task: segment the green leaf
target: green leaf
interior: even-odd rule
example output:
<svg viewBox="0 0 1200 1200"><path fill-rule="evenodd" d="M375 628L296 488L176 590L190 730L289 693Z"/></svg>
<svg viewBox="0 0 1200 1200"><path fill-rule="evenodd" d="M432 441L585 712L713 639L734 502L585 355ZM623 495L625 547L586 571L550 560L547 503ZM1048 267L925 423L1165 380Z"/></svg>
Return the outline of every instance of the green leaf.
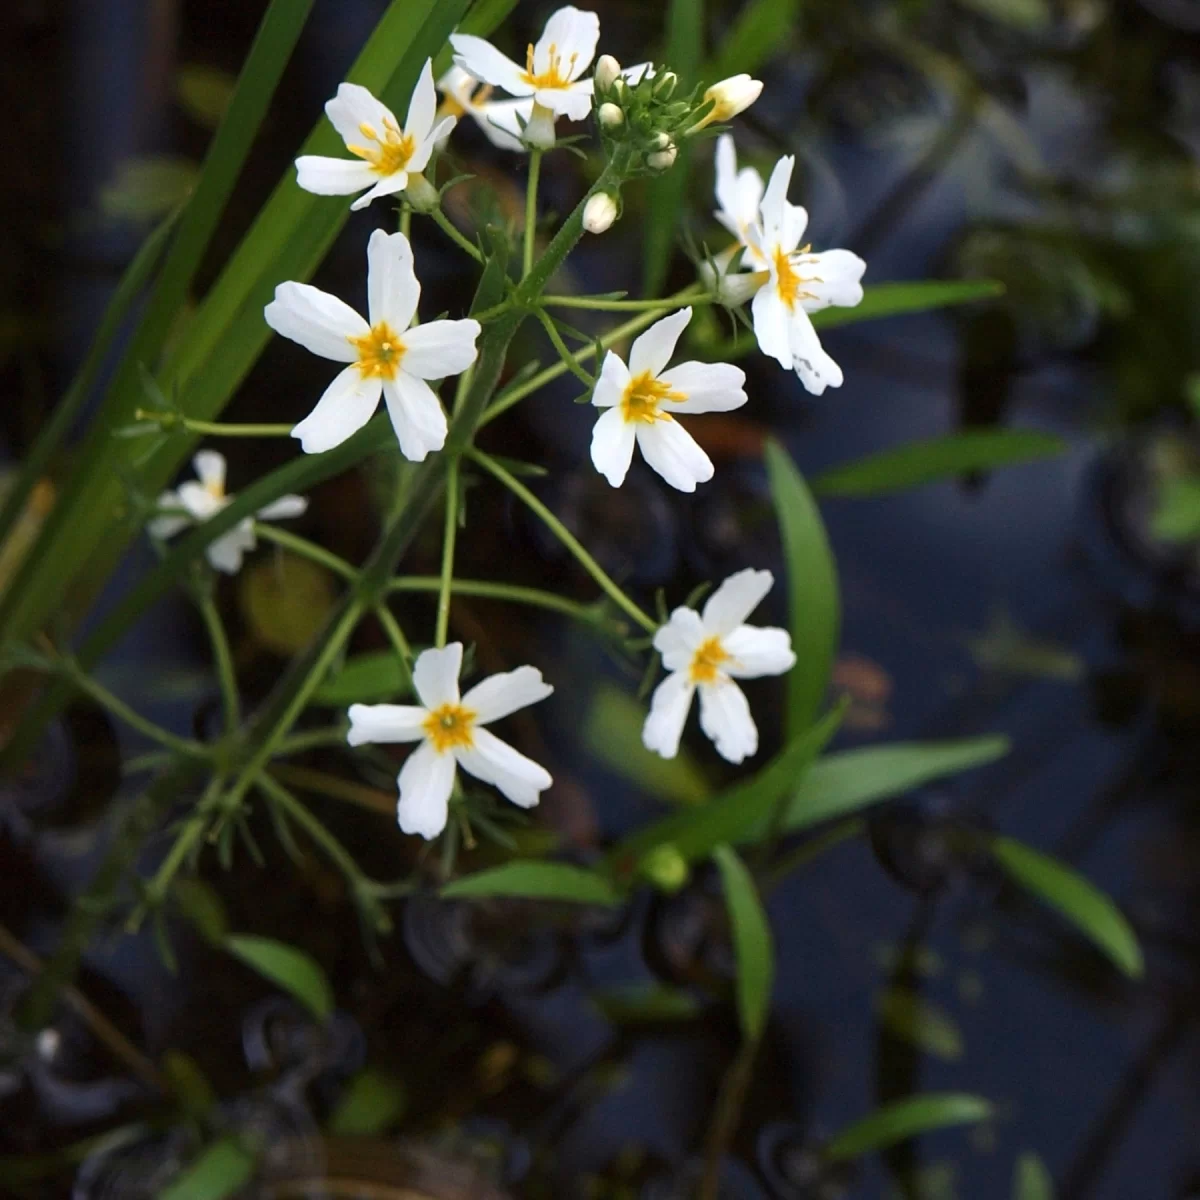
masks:
<svg viewBox="0 0 1200 1200"><path fill-rule="evenodd" d="M1054 1189L1052 1177L1039 1156L1032 1152L1024 1152L1018 1159L1015 1166L1013 1182L1012 1200L1054 1200Z"/></svg>
<svg viewBox="0 0 1200 1200"><path fill-rule="evenodd" d="M956 1061L961 1058L964 1050L962 1036L954 1020L938 1006L910 989L901 987L894 987L885 990L877 997L875 1007L880 1024L895 1036L944 1061Z"/></svg>
<svg viewBox="0 0 1200 1200"><path fill-rule="evenodd" d="M397 1123L407 1107L407 1094L403 1082L394 1076L382 1071L369 1067L360 1071L351 1079L329 1119L328 1132L335 1136L372 1136L381 1134Z"/></svg>
<svg viewBox="0 0 1200 1200"><path fill-rule="evenodd" d="M659 983L622 985L598 990L591 993L591 998L606 1018L615 1024L628 1026L693 1020L701 1011L701 1004L691 992Z"/></svg>
<svg viewBox="0 0 1200 1200"><path fill-rule="evenodd" d="M1034 32L1048 28L1053 18L1048 0L958 0L963 7L1001 23L1023 31Z"/></svg>
<svg viewBox="0 0 1200 1200"><path fill-rule="evenodd" d="M718 50L703 72L704 81L712 83L739 73L752 73L764 63L788 50L794 30L800 0L751 0L742 10L722 40Z"/></svg>
<svg viewBox="0 0 1200 1200"><path fill-rule="evenodd" d="M217 1103L217 1097L210 1083L202 1070L191 1056L176 1050L167 1050L161 1059L161 1068L182 1108L190 1117L201 1118L207 1115Z"/></svg>
<svg viewBox="0 0 1200 1200"><path fill-rule="evenodd" d="M228 951L256 972L285 990L306 1007L320 1020L325 1020L333 1010L334 999L332 989L322 969L308 954L290 945L271 939L250 935L230 935L224 944Z"/></svg>
<svg viewBox="0 0 1200 1200"><path fill-rule="evenodd" d="M1004 294L1004 284L991 280L971 280L967 281L925 281L876 284L865 288L863 301L853 308L831 307L811 315L815 327L823 329L860 321L934 309L998 297Z"/></svg>
<svg viewBox="0 0 1200 1200"><path fill-rule="evenodd" d="M623 899L607 878L599 873L564 863L529 860L517 860L452 881L440 890L444 898L478 898L494 896L518 897L602 905L618 905Z"/></svg>
<svg viewBox="0 0 1200 1200"><path fill-rule="evenodd" d="M794 793L783 822L784 832L796 832L906 792L933 780L989 763L1007 754L1010 742L1004 736L987 736L937 742L916 742L867 747L827 755L812 765Z"/></svg>
<svg viewBox="0 0 1200 1200"><path fill-rule="evenodd" d="M863 497L908 488L973 471L988 470L1018 463L1029 462L1059 455L1066 450L1066 444L1057 436L1033 430L989 429L965 432L906 444L822 473L812 482L813 491L820 495Z"/></svg>
<svg viewBox="0 0 1200 1200"><path fill-rule="evenodd" d="M1159 486L1157 505L1153 514L1151 528L1155 537L1165 541L1188 541L1200 536L1200 478L1186 475L1164 479Z"/></svg>
<svg viewBox="0 0 1200 1200"><path fill-rule="evenodd" d="M237 81L232 75L222 69L202 64L193 63L180 66L176 80L175 91L180 104L192 119L205 128L214 129L219 125L233 98Z"/></svg>
<svg viewBox="0 0 1200 1200"><path fill-rule="evenodd" d="M1058 912L1098 946L1123 973L1132 978L1140 978L1144 971L1143 956L1135 934L1112 900L1072 868L1011 838L998 836L990 839L989 846L996 860L1012 879Z"/></svg>
<svg viewBox="0 0 1200 1200"><path fill-rule="evenodd" d="M227 1136L211 1144L165 1188L159 1194L159 1200L221 1200L234 1195L249 1182L255 1171L255 1158L235 1137Z"/></svg>
<svg viewBox="0 0 1200 1200"><path fill-rule="evenodd" d="M843 1130L824 1150L825 1157L832 1160L844 1160L889 1147L924 1133L949 1126L979 1122L992 1116L992 1105L982 1097L960 1093L932 1093L907 1098L885 1106Z"/></svg>
<svg viewBox="0 0 1200 1200"><path fill-rule="evenodd" d="M710 797L713 791L704 773L691 755L683 748L674 759L665 759L644 748L640 733L646 716L644 706L611 684L600 684L595 690L584 725L583 740L586 749L609 769L655 797L680 805L696 805Z"/></svg>
<svg viewBox="0 0 1200 1200"><path fill-rule="evenodd" d="M737 991L738 1009L743 1033L747 1041L754 1042L761 1037L769 1013L774 974L774 952L770 927L752 876L736 852L725 844L714 848L713 856L721 875L730 922L737 967Z"/></svg>
<svg viewBox="0 0 1200 1200"><path fill-rule="evenodd" d="M198 878L182 876L176 878L171 887L171 893L181 912L208 942L218 946L224 943L229 931L227 914L223 902L214 888Z"/></svg>
<svg viewBox="0 0 1200 1200"><path fill-rule="evenodd" d="M100 190L99 205L105 216L119 220L146 221L165 216L186 202L201 173L198 164L187 158L171 155L150 155L128 159L118 164L115 177Z"/></svg>
<svg viewBox="0 0 1200 1200"><path fill-rule="evenodd" d="M610 870L620 878L628 878L635 874L641 861L658 846L670 843L688 863L705 858L720 844L752 840L765 834L774 807L781 797L792 789L840 724L843 711L837 710L827 715L816 725L792 741L779 755L753 776L725 790L708 803L673 814L629 836L610 852L607 861Z"/></svg>
<svg viewBox="0 0 1200 1200"><path fill-rule="evenodd" d="M788 582L789 626L797 663L787 675L788 698L785 726L789 739L810 726L825 700L840 632L840 599L836 566L818 508L790 456L774 438L767 439L764 452L768 478L779 524Z"/></svg>
<svg viewBox="0 0 1200 1200"><path fill-rule="evenodd" d="M366 653L352 657L314 693L313 703L335 707L344 707L352 703L390 702L403 696L408 691L409 677L404 665L394 650L388 649Z"/></svg>

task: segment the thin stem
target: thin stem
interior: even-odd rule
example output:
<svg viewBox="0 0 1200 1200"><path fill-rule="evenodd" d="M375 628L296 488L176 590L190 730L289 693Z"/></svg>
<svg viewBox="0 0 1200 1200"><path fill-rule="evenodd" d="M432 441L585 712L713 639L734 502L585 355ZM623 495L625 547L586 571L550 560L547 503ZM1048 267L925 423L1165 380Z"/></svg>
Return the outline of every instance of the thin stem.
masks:
<svg viewBox="0 0 1200 1200"><path fill-rule="evenodd" d="M759 1046L758 1040L744 1042L721 1083L706 1143L704 1170L698 1195L699 1200L718 1200L720 1192L720 1166L740 1123L744 1099L753 1074L753 1069Z"/></svg>
<svg viewBox="0 0 1200 1200"><path fill-rule="evenodd" d="M533 264L536 235L537 207L537 197L542 155L542 151L533 148L530 157L530 161L526 200L523 265L522 279L528 277L531 272Z"/></svg>
<svg viewBox="0 0 1200 1200"><path fill-rule="evenodd" d="M180 737L150 721L89 676L66 666L65 675L77 688L118 719L150 739L178 753L197 758L208 758L211 754L210 749L197 741Z"/></svg>
<svg viewBox="0 0 1200 1200"><path fill-rule="evenodd" d="M276 757L282 757L305 752L312 749L345 745L347 731L344 724L305 731L291 736L281 741L276 750Z"/></svg>
<svg viewBox="0 0 1200 1200"><path fill-rule="evenodd" d="M561 360L572 373L583 382L590 391L595 385L595 378L582 368L576 360L574 355L565 344L552 318L543 310L539 308L535 313L559 355Z"/></svg>
<svg viewBox="0 0 1200 1200"><path fill-rule="evenodd" d="M389 793L315 769L288 764L273 763L264 775L293 785L298 788L394 817L396 809L396 798Z"/></svg>
<svg viewBox="0 0 1200 1200"><path fill-rule="evenodd" d="M661 299L630 300L601 297L559 295L547 295L542 297L540 302L543 306L576 308L597 311L659 311L668 301ZM678 295L677 299L692 304L716 303L716 297L697 288Z"/></svg>
<svg viewBox="0 0 1200 1200"><path fill-rule="evenodd" d="M222 779L214 778L210 782L176 837L167 855L144 889L144 902L134 911L126 925L132 930L137 928L145 909L155 907L163 902L175 876L193 850L200 842L208 829L212 812L219 799Z"/></svg>
<svg viewBox="0 0 1200 1200"><path fill-rule="evenodd" d="M126 777L137 774L157 770L167 765L171 759L171 752L165 751L154 751L132 757L124 761L122 765L122 774Z"/></svg>
<svg viewBox="0 0 1200 1200"><path fill-rule="evenodd" d="M410 644L403 630L385 602L381 602L375 606L374 611L392 646L403 669L406 690L412 690L412 680L410 664L414 657ZM435 586L440 587L440 581L435 581Z"/></svg>
<svg viewBox="0 0 1200 1200"><path fill-rule="evenodd" d="M159 412L141 409L137 409L134 415L136 420L152 421L158 424L162 430L181 428L191 433L228 437L287 437L291 435L293 424L235 424L211 422L189 418L173 412Z"/></svg>
<svg viewBox="0 0 1200 1200"><path fill-rule="evenodd" d="M605 350L649 326L663 313L704 293L698 284L662 299L659 307L639 314L599 338L599 346ZM524 383L508 391L485 410L479 424L481 428L510 408L566 372L568 368L565 363L559 362L534 375ZM581 363L595 357L597 347L593 344L581 348L571 355L575 362Z"/></svg>
<svg viewBox="0 0 1200 1200"><path fill-rule="evenodd" d="M254 531L256 535L330 570L332 572L349 581L355 580L359 574L359 570L340 557L314 542L272 525L255 522Z"/></svg>
<svg viewBox="0 0 1200 1200"><path fill-rule="evenodd" d="M440 582L436 621L435 644L439 649L445 646L448 629L458 517L458 461L454 458L447 467L444 533Z"/></svg>
<svg viewBox="0 0 1200 1200"><path fill-rule="evenodd" d="M503 484L535 513L559 540L574 556L610 598L647 632L653 634L658 630L658 624L636 605L607 574L574 536L545 505L496 461L481 451L470 449L468 455Z"/></svg>
<svg viewBox="0 0 1200 1200"><path fill-rule="evenodd" d="M228 638L212 597L207 594L198 602L211 644L221 693L226 733L233 736L240 724L240 701L235 671Z"/></svg>
<svg viewBox="0 0 1200 1200"><path fill-rule="evenodd" d="M485 260L483 255L477 246L468 239L453 223L440 208L432 210L430 215L446 235L460 248L482 266Z"/></svg>

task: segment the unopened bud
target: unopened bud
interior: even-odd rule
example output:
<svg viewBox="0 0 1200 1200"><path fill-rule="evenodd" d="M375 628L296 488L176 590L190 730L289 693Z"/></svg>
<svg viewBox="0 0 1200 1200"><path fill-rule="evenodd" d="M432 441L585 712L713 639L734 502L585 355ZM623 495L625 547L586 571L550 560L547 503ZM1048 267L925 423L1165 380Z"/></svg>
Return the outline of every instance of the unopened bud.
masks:
<svg viewBox="0 0 1200 1200"><path fill-rule="evenodd" d="M705 103L713 103L709 113L687 132L693 133L714 122L724 122L741 113L757 100L762 90L762 83L746 74L740 74L721 81L707 89L703 98Z"/></svg>
<svg viewBox="0 0 1200 1200"><path fill-rule="evenodd" d="M589 198L584 208L583 225L585 231L595 234L602 233L611 227L618 215L618 207L615 197L603 192L597 192Z"/></svg>
<svg viewBox="0 0 1200 1200"><path fill-rule="evenodd" d="M420 172L409 174L405 194L409 203L415 211L422 213L431 213L437 209L440 201L438 192Z"/></svg>
<svg viewBox="0 0 1200 1200"><path fill-rule="evenodd" d="M640 865L640 874L662 892L673 893L679 891L688 880L690 872L689 864L678 848L673 843L664 843L655 847L647 853Z"/></svg>
<svg viewBox="0 0 1200 1200"><path fill-rule="evenodd" d="M609 91L620 76L621 70L619 62L611 55L605 54L598 59L594 73L594 87L597 93L602 93Z"/></svg>
<svg viewBox="0 0 1200 1200"><path fill-rule="evenodd" d="M673 93L678 82L678 77L673 71L667 71L655 81L654 92L656 97L662 100L668 100Z"/></svg>
<svg viewBox="0 0 1200 1200"><path fill-rule="evenodd" d="M609 102L604 102L597 111L597 116L600 126L606 129L615 129L624 123L625 117L623 110L616 104Z"/></svg>
<svg viewBox="0 0 1200 1200"><path fill-rule="evenodd" d="M716 282L716 294L721 304L731 308L741 306L751 299L769 279L768 272L735 272L720 275Z"/></svg>
<svg viewBox="0 0 1200 1200"><path fill-rule="evenodd" d="M671 143L670 136L663 132L659 132L652 137L648 143L649 149L653 151L664 150L670 147Z"/></svg>
<svg viewBox="0 0 1200 1200"><path fill-rule="evenodd" d="M552 149L555 144L555 118L552 111L535 102L529 119L522 132L521 139L530 149L545 150Z"/></svg>
<svg viewBox="0 0 1200 1200"><path fill-rule="evenodd" d="M654 171L665 171L674 165L677 157L677 147L670 145L665 149L656 151L648 155L646 161L648 166Z"/></svg>

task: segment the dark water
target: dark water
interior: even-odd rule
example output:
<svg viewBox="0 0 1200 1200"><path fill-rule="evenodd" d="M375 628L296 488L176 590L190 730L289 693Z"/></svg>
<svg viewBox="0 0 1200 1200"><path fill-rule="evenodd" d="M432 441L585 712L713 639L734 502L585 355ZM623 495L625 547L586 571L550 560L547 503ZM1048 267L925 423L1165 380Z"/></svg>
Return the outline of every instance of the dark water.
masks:
<svg viewBox="0 0 1200 1200"><path fill-rule="evenodd" d="M855 700L837 746L1005 732L1013 749L1001 762L879 808L865 836L832 849L770 896L779 970L769 1032L725 1170L728 1197L886 1196L901 1176L919 1197L1008 1197L1015 1156L1038 1151L1067 1199L1187 1198L1200 1186L1200 1101L1195 1070L1197 790L1200 659L1189 568L1159 559L1139 541L1139 465L1198 357L1186 282L1197 248L1194 150L1200 89L1190 5L1066 5L1038 32L1016 30L965 7L880 6L851 13L814 6L738 140L763 161L798 152L816 247L846 245L868 258L868 282L940 276L962 264L1010 283L1005 305L871 323L825 335L848 382L818 399L762 359L749 360L751 405L711 437L718 476L690 500L643 474L612 494L585 461L592 418L571 404L573 382L533 398L488 444L553 466L543 493L605 563L649 599L659 585L678 603L694 583L752 564L782 570L756 445L764 428L782 437L805 474L903 442L993 421L1060 433L1069 451L1047 462L875 499L823 503L846 604L837 685ZM683 1197L737 1039L730 1005L707 1004L695 1022L622 1029L598 1014L589 992L651 979L728 995L731 959L714 882L702 873L676 897L641 895L619 916L545 914L520 904L462 909L423 896L400 907L374 966L335 875L287 862L264 819L254 823L268 866L204 864L238 928L290 939L315 953L336 983L341 1017L323 1032L172 921L173 975L148 936L104 939L81 987L155 1058L171 1047L192 1054L212 1081L231 1127L263 1131L280 1171L408 1181L433 1195L488 1194L476 1171L513 1195ZM239 7L202 0L175 10L179 46L135 4L53 52L92 66L75 77L92 187L132 148L197 152L204 140L168 101L172 58L236 67L254 23ZM96 817L115 792L113 737L103 718L78 708L6 808L1 919L41 954L52 949L64 902L96 861ZM582 853L659 808L580 743L596 682L635 687L588 636L512 610L464 607L456 617L487 669L532 657L569 686L531 737L559 781L544 814ZM145 1111L145 1092L117 1074L83 1027L64 1016L51 1047L7 1035L15 1066L0 1077L0 1145L6 1153L55 1147ZM945 849L956 822L1005 832L1066 859L1111 893L1134 922L1148 955L1147 980L1134 987L1055 920ZM371 24L376 5L320 1L226 236L253 212ZM163 608L101 675L112 688L184 732L213 715L202 635L182 607ZM975 1091L997 1104L991 1123L937 1134L841 1179L809 1179L812 1148L879 1104L917 1090ZM494 495L471 515L484 528L463 546L464 573L585 589L536 528ZM316 1140L322 1122L364 1062L406 1080L409 1147ZM195 1145L180 1128L88 1161L78 1196L150 1195ZM81 245L121 260L139 233L128 226L39 248L83 329L105 291L76 286L98 270ZM415 849L376 814L313 802L373 876L392 879L412 868ZM234 420L286 420L317 377L274 344L238 399ZM365 550L368 486L352 479L325 487L303 531L353 559ZM936 1005L958 1036L925 1053L879 1028L879 993L899 983ZM576 270L584 290L635 285L637 209L603 241L584 245ZM604 47L633 62L656 37L659 14L615 2L601 7ZM379 214L355 216L317 282L351 298L361 291L361 242ZM458 303L460 264L431 233L417 252L431 312ZM898 43L918 42L979 92L974 118L963 119ZM263 693L280 662L236 624L248 694ZM230 450L235 482L290 452L273 446ZM550 204L564 212L580 186L568 168L546 177ZM503 172L513 164L468 140L473 164ZM765 735L772 732L776 691L753 694ZM0 957L0 997L16 998L20 979ZM412 572L432 570L437 545L415 550ZM699 762L723 777L706 743L690 742ZM518 17L536 31L542 9L522 4ZM704 171L696 173L697 212L709 205ZM781 589L759 617L783 620ZM415 604L405 611L417 629L432 612ZM336 754L313 764L347 773ZM240 621L233 587L222 606Z"/></svg>

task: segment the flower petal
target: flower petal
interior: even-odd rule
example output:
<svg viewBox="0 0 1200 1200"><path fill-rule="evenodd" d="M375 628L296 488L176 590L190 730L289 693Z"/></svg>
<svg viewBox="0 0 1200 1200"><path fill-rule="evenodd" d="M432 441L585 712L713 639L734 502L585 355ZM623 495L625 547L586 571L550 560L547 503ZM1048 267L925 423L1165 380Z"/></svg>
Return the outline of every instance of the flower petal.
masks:
<svg viewBox="0 0 1200 1200"><path fill-rule="evenodd" d="M434 150L445 142L457 123L457 117L452 115L445 117L434 125L426 139L417 143L406 167L411 179L412 175L425 169Z"/></svg>
<svg viewBox="0 0 1200 1200"><path fill-rule="evenodd" d="M613 487L620 487L629 471L636 439L636 430L633 424L626 421L620 407L610 407L600 416L593 429L590 454L594 465Z"/></svg>
<svg viewBox="0 0 1200 1200"><path fill-rule="evenodd" d="M741 625L722 638L722 645L733 661L722 664L722 670L735 678L751 678L785 673L795 665L796 657L792 649L790 634L782 628Z"/></svg>
<svg viewBox="0 0 1200 1200"><path fill-rule="evenodd" d="M650 424L636 425L636 438L645 461L670 485L684 492L694 492L698 483L710 480L714 473L714 467L707 455L679 422L672 420L660 420Z"/></svg>
<svg viewBox="0 0 1200 1200"><path fill-rule="evenodd" d="M807 210L801 206L797 206L784 202L784 220L780 235L780 247L787 253L791 253L799 246L808 222Z"/></svg>
<svg viewBox="0 0 1200 1200"><path fill-rule="evenodd" d="M475 777L498 788L508 800L524 808L531 808L539 802L540 792L551 786L552 778L546 770L485 729L473 730L471 746L456 748L455 756L463 769Z"/></svg>
<svg viewBox="0 0 1200 1200"><path fill-rule="evenodd" d="M301 156L295 160L298 186L311 193L319 195L350 195L370 188L378 177L367 162L357 159L342 159L319 156Z"/></svg>
<svg viewBox="0 0 1200 1200"><path fill-rule="evenodd" d="M731 364L715 363L686 362L670 369L660 376L661 381L669 385L672 391L684 393L686 400L670 401L668 407L670 413L696 413L729 411L746 404L747 396L744 390L745 372Z"/></svg>
<svg viewBox="0 0 1200 1200"><path fill-rule="evenodd" d="M370 205L375 199L402 191L408 186L409 174L405 168L383 178L370 191L365 193L350 205L352 211L359 211Z"/></svg>
<svg viewBox="0 0 1200 1200"><path fill-rule="evenodd" d="M599 407L609 407L620 404L631 380L630 372L621 358L614 352L610 350L606 355L593 392L592 405Z"/></svg>
<svg viewBox="0 0 1200 1200"><path fill-rule="evenodd" d="M791 313L779 295L772 271L772 282L762 286L754 296L751 307L754 331L760 348L763 353L776 359L784 368L791 368L793 363L790 344Z"/></svg>
<svg viewBox="0 0 1200 1200"><path fill-rule="evenodd" d="M159 516L152 519L147 523L147 529L151 536L160 539L169 539L184 528L190 526L192 522L188 517L180 514ZM156 501L158 509L175 509L183 507L183 502L174 489L161 492Z"/></svg>
<svg viewBox="0 0 1200 1200"><path fill-rule="evenodd" d="M304 514L308 507L308 499L298 495L290 494L281 497L258 511L256 515L261 520L275 520L295 518Z"/></svg>
<svg viewBox="0 0 1200 1200"><path fill-rule="evenodd" d="M820 395L829 387L840 387L845 379L841 369L822 347L816 331L804 310L797 310L791 323L789 334L792 365L805 388L814 395Z"/></svg>
<svg viewBox="0 0 1200 1200"><path fill-rule="evenodd" d="M366 136L360 127L364 124L371 126L377 134L384 134L385 119L395 120L394 114L366 88L356 84L344 83L339 86L336 96L325 104L325 111L330 121L348 147L362 144Z"/></svg>
<svg viewBox="0 0 1200 1200"><path fill-rule="evenodd" d="M526 82L524 69L482 38L467 34L452 34L450 40L455 53L454 62L474 78L501 88L515 96L532 95L534 89Z"/></svg>
<svg viewBox="0 0 1200 1200"><path fill-rule="evenodd" d="M368 310L371 326L386 322L398 333L403 334L409 327L417 308L421 292L420 284L415 275L413 252L408 238L401 232L389 234L381 229L375 229L369 238L367 251L368 267Z"/></svg>
<svg viewBox="0 0 1200 1200"><path fill-rule="evenodd" d="M584 120L591 112L594 87L590 79L578 81L564 88L540 88L535 94L535 101L556 116L560 116L573 121Z"/></svg>
<svg viewBox="0 0 1200 1200"><path fill-rule="evenodd" d="M523 666L509 672L495 674L475 685L463 696L462 705L475 713L477 724L486 725L524 707L539 702L553 693L553 687L544 681L540 670L532 666Z"/></svg>
<svg viewBox="0 0 1200 1200"><path fill-rule="evenodd" d="M805 311L814 312L831 305L853 307L860 303L863 297L861 280L867 265L858 255L843 249L833 249L801 258L801 272L806 280L803 290L816 298L803 298L801 304Z"/></svg>
<svg viewBox="0 0 1200 1200"><path fill-rule="evenodd" d="M577 80L593 60L599 36L599 19L596 13L578 9L573 6L564 6L551 15L544 28L543 34L535 46L533 58L535 75L546 73L551 67L551 52L559 58L559 70L566 66L567 78Z"/></svg>
<svg viewBox="0 0 1200 1200"><path fill-rule="evenodd" d="M526 99L491 102L470 109L470 113L492 143L500 148L520 152L527 150L521 140L522 122L527 123L532 115L533 99Z"/></svg>
<svg viewBox="0 0 1200 1200"><path fill-rule="evenodd" d="M352 704L347 711L350 723L346 741L350 745L404 743L420 740L425 736L424 723L428 716L426 708L413 705L374 704Z"/></svg>
<svg viewBox="0 0 1200 1200"><path fill-rule="evenodd" d="M779 159L774 168L767 185L760 207L761 225L767 242L781 241L785 228L789 221L787 213L788 207L787 195L795 162L794 156L784 156ZM795 249L794 245L785 247L786 252Z"/></svg>
<svg viewBox="0 0 1200 1200"><path fill-rule="evenodd" d="M448 429L447 419L437 396L426 382L400 370L393 381L384 381L383 390L388 412L403 455L411 461L420 462L431 452L441 450L445 443Z"/></svg>
<svg viewBox="0 0 1200 1200"><path fill-rule="evenodd" d="M363 378L356 365L342 370L330 384L311 413L291 430L291 436L300 440L304 453L320 453L340 445L366 424L377 409L382 385L378 378Z"/></svg>
<svg viewBox="0 0 1200 1200"><path fill-rule="evenodd" d="M656 377L665 369L674 353L677 341L691 318L693 309L686 307L656 322L635 340L631 348L629 360L629 372L632 377L637 377L647 372Z"/></svg>
<svg viewBox="0 0 1200 1200"><path fill-rule="evenodd" d="M761 602L773 585L773 576L770 571L747 568L728 577L709 597L702 612L703 625L707 634L724 637L738 628Z"/></svg>
<svg viewBox="0 0 1200 1200"><path fill-rule="evenodd" d="M674 672L686 670L691 664L695 651L707 637L699 613L683 605L673 610L667 623L659 627L654 636L653 645L661 654L665 670Z"/></svg>
<svg viewBox="0 0 1200 1200"><path fill-rule="evenodd" d="M718 675L717 681L700 685L700 721L702 730L713 742L719 754L731 763L740 763L747 757L756 753L758 746L758 734L744 693L732 680Z"/></svg>
<svg viewBox="0 0 1200 1200"><path fill-rule="evenodd" d="M225 493L226 477L226 460L223 454L215 450L205 449L197 452L193 458L193 464L197 477L203 485L221 495Z"/></svg>
<svg viewBox="0 0 1200 1200"><path fill-rule="evenodd" d="M452 65L436 82L436 89L452 99L464 112L472 107L471 100L479 84L478 80L456 65Z"/></svg>
<svg viewBox="0 0 1200 1200"><path fill-rule="evenodd" d="M686 671L677 671L667 676L658 686L653 694L650 711L643 726L642 739L646 748L666 758L672 758L676 755L695 689Z"/></svg>
<svg viewBox="0 0 1200 1200"><path fill-rule="evenodd" d="M407 834L418 834L427 839L435 837L444 829L447 820L449 799L453 789L456 767L455 757L451 753L439 754L429 741L424 741L410 754L398 776L399 798L397 813L401 830Z"/></svg>
<svg viewBox="0 0 1200 1200"><path fill-rule="evenodd" d="M289 281L277 285L274 300L264 307L264 317L268 325L278 333L298 343L319 356L341 362L355 362L359 354L349 341L350 337L360 337L369 332L369 326L361 316L341 300L308 284Z"/></svg>
<svg viewBox="0 0 1200 1200"><path fill-rule="evenodd" d="M229 502L225 497L218 498L202 484L191 479L180 485L177 494L180 502L196 521L206 521L223 508Z"/></svg>
<svg viewBox="0 0 1200 1200"><path fill-rule="evenodd" d="M481 331L481 325L473 319L432 321L408 330L404 337L406 350L402 360L402 372L423 379L439 379L465 371L477 358L476 341Z"/></svg>
<svg viewBox="0 0 1200 1200"><path fill-rule="evenodd" d="M214 569L225 574L234 575L240 570L245 552L254 549L255 539L248 522L242 522L232 530L211 542L206 549L206 556Z"/></svg>
<svg viewBox="0 0 1200 1200"><path fill-rule="evenodd" d="M405 135L412 137L417 144L429 139L433 126L437 105L437 95L434 85L431 60L427 58L411 96L404 128Z"/></svg>
<svg viewBox="0 0 1200 1200"><path fill-rule="evenodd" d="M431 648L424 651L417 657L413 667L413 682L418 698L427 709L433 710L445 704L457 704L459 700L459 675L461 671L463 647L461 642L452 642L441 648Z"/></svg>

